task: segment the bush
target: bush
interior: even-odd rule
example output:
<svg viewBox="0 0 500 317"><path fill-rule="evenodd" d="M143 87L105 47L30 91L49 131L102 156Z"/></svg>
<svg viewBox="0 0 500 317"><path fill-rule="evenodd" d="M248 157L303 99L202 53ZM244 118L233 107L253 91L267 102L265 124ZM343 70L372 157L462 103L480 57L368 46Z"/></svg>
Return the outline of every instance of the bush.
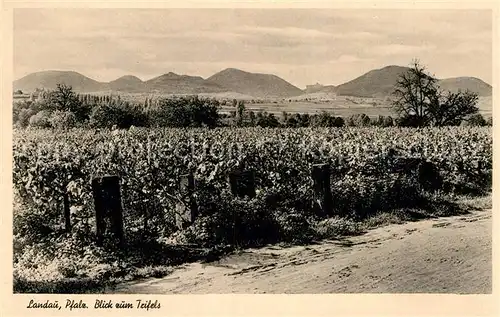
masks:
<svg viewBox="0 0 500 317"><path fill-rule="evenodd" d="M201 127L206 126L212 128L216 127L219 123L220 118L218 113L219 103L216 99L203 99L196 96L191 97L183 97L163 99L159 101L159 106L149 110L149 115L154 126L161 127Z"/></svg>
<svg viewBox="0 0 500 317"><path fill-rule="evenodd" d="M279 228L280 240L288 242L299 243L303 243L311 241L314 237L310 222L307 218L304 212L300 212L294 209L285 209L283 208L278 210L274 213L277 226Z"/></svg>
<svg viewBox="0 0 500 317"><path fill-rule="evenodd" d="M16 117L12 118L14 119L14 123L18 122L17 123L19 127L25 128L29 126L31 117L36 114L34 110L30 109L20 109Z"/></svg>
<svg viewBox="0 0 500 317"><path fill-rule="evenodd" d="M487 122L481 114L477 113L477 114L472 115L468 118L462 121L461 125L466 126L486 126L487 124Z"/></svg>
<svg viewBox="0 0 500 317"><path fill-rule="evenodd" d="M360 234L362 231L360 223L349 219L337 217L333 217L331 218L325 219L314 223L312 227L314 234L317 239L331 239L338 238L344 236L350 236Z"/></svg>
<svg viewBox="0 0 500 317"><path fill-rule="evenodd" d="M46 110L41 110L43 111L40 111L34 115L29 119L29 126L39 128L50 128L51 124L50 119L51 115L50 111Z"/></svg>
<svg viewBox="0 0 500 317"><path fill-rule="evenodd" d="M65 129L74 127L76 124L76 118L75 114L70 111L61 111L57 110L52 113L52 114L49 120L50 123L53 128L60 129Z"/></svg>
<svg viewBox="0 0 500 317"><path fill-rule="evenodd" d="M112 102L105 104L99 104L92 109L90 116L89 125L95 128L109 128L115 126L126 130L132 126L148 126L148 121L147 116L137 107L124 102Z"/></svg>
<svg viewBox="0 0 500 317"><path fill-rule="evenodd" d="M371 119L365 114L354 114L347 118L346 125L356 127L366 127L370 125L371 123Z"/></svg>

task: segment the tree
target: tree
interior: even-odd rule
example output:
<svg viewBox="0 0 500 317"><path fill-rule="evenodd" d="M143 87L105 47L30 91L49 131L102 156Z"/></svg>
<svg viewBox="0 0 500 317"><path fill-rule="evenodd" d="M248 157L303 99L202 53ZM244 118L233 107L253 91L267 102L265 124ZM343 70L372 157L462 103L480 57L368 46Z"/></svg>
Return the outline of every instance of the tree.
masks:
<svg viewBox="0 0 500 317"><path fill-rule="evenodd" d="M287 122L289 118L289 113L285 111L283 111L282 114L281 118L284 125L286 125Z"/></svg>
<svg viewBox="0 0 500 317"><path fill-rule="evenodd" d="M73 90L72 87L64 84L58 84L57 89L46 94L46 97L40 100L40 108L45 109L52 111L56 110L66 112L72 112L75 116L75 120L82 122L88 119L91 111L91 106L77 95Z"/></svg>
<svg viewBox="0 0 500 317"><path fill-rule="evenodd" d="M362 113L362 114L357 113L359 114L354 114L348 117L347 120L346 124L347 126L364 127L368 126L371 124L371 120L366 114Z"/></svg>
<svg viewBox="0 0 500 317"><path fill-rule="evenodd" d="M290 127L294 128L299 126L298 114L294 114L290 116L289 116L285 124L286 127Z"/></svg>
<svg viewBox="0 0 500 317"><path fill-rule="evenodd" d="M314 116L312 121L312 125L316 127L327 127L332 126L332 124L331 117L329 113L325 111L323 111L319 114Z"/></svg>
<svg viewBox="0 0 500 317"><path fill-rule="evenodd" d="M409 70L405 73L401 74L398 80L393 93L395 99L392 104L393 108L399 114L398 124L405 126L436 126L459 125L461 121L470 115L478 112L477 103L478 99L477 94L467 91L454 93L441 91L438 85L438 80L433 76L427 73L425 67L421 66L418 60L415 60Z"/></svg>
<svg viewBox="0 0 500 317"><path fill-rule="evenodd" d="M493 119L491 115L486 121L487 126L493 126Z"/></svg>
<svg viewBox="0 0 500 317"><path fill-rule="evenodd" d="M64 84L58 84L56 90L49 93L48 100L49 107L53 110L68 111L76 110L75 109L80 106L81 102L76 94L73 90L72 87Z"/></svg>
<svg viewBox="0 0 500 317"><path fill-rule="evenodd" d="M34 112L33 109L25 108L20 110L17 116L17 120L14 121L17 122L18 126L24 128L28 126L30 122L30 118L35 114L35 110Z"/></svg>
<svg viewBox="0 0 500 317"><path fill-rule="evenodd" d="M257 125L261 127L268 127L273 128L281 126L278 120L273 113L268 114L267 112L262 112L264 113L259 112L257 118Z"/></svg>
<svg viewBox="0 0 500 317"><path fill-rule="evenodd" d="M139 106L130 104L122 101L123 102L108 103L110 104L104 103L93 106L89 121L89 125L92 127L100 128L116 126L119 128L128 128L131 126L148 126L149 124L146 114Z"/></svg>
<svg viewBox="0 0 500 317"><path fill-rule="evenodd" d="M302 127L308 127L310 124L310 115L307 113L305 113L301 115L297 118L300 118L299 122L299 126Z"/></svg>
<svg viewBox="0 0 500 317"><path fill-rule="evenodd" d="M478 113L471 116L465 120L463 120L461 124L465 126L486 126L487 124L487 122L481 114Z"/></svg>
<svg viewBox="0 0 500 317"><path fill-rule="evenodd" d="M245 106L244 101L240 100L242 101L238 101L236 107L237 108L236 113L236 125L239 127L243 126L244 115L245 111Z"/></svg>
<svg viewBox="0 0 500 317"><path fill-rule="evenodd" d="M372 121L372 125L382 127L384 126L384 116L380 115L379 115L377 119Z"/></svg>
<svg viewBox="0 0 500 317"><path fill-rule="evenodd" d="M256 116L254 111L249 111L249 114L250 126L255 126L256 122Z"/></svg>
<svg viewBox="0 0 500 317"><path fill-rule="evenodd" d="M196 96L193 97L181 97L162 99L157 107L150 111L150 116L154 119L157 126L184 127L198 127L207 126L214 129L219 123L220 119L218 110L220 105L216 99L201 99Z"/></svg>
<svg viewBox="0 0 500 317"><path fill-rule="evenodd" d="M458 125L469 116L478 113L479 109L477 106L478 98L478 94L468 91L462 92L460 91L456 93L448 92L440 98L440 103L430 107L429 111L431 115L430 121L430 125L435 126L446 126L450 125L454 126Z"/></svg>
<svg viewBox="0 0 500 317"><path fill-rule="evenodd" d="M384 117L384 121L383 126L386 127L390 127L394 125L394 121L392 117L390 116L386 116L388 117Z"/></svg>
<svg viewBox="0 0 500 317"><path fill-rule="evenodd" d="M343 118L341 117L333 117L331 118L333 122L332 125L334 127L343 127L345 124L345 122Z"/></svg>

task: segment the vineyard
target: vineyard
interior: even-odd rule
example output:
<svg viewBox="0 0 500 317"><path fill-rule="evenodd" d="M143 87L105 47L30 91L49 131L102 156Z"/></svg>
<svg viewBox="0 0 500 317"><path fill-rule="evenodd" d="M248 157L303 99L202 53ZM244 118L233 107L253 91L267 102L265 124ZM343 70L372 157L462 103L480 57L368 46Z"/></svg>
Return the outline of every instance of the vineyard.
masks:
<svg viewBox="0 0 500 317"><path fill-rule="evenodd" d="M102 279L120 275L125 267L153 267L159 263L172 263L162 254L144 255L145 244L159 246L155 250L174 245L194 245L200 247L211 247L225 245L250 246L283 241L296 243L356 233L357 224L380 213L394 210L402 213L422 207L435 215L446 215L449 211L442 202L458 195L479 195L491 191L492 159L492 135L490 127L406 128L372 128L317 128L281 129L250 128L240 129L156 129L102 130L74 129L63 131L29 129L14 131L13 157L13 177L15 193L14 236L14 271L19 289L30 289L30 282L51 281L72 278ZM110 251L114 246L94 247L95 214L92 196L91 179L106 175L119 175L123 208L124 231L127 250ZM193 224L183 229L176 227L176 200L179 195L179 178L187 174L193 175L196 184L195 197L199 215ZM311 172L313 164L329 164L331 171L332 216L321 215L315 207ZM228 184L228 174L236 170L253 170L255 175L255 197L234 197ZM427 162L436 173L436 182L429 186L420 180L411 162ZM71 232L64 230L63 207L66 194L71 206Z"/></svg>

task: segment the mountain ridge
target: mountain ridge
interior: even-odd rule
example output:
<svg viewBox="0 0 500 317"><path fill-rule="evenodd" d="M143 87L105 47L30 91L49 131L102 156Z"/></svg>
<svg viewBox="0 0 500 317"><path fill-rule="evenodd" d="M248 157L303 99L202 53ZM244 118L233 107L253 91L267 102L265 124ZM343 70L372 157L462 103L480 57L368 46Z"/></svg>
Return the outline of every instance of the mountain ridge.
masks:
<svg viewBox="0 0 500 317"><path fill-rule="evenodd" d="M294 97L306 93L326 92L341 95L361 97L384 97L389 95L392 91L399 75L410 68L393 64L381 68L371 70L358 77L339 85L307 85L305 89L298 88L284 79L273 74L253 73L234 68L227 68L205 79L200 76L181 75L173 72L168 72L153 78L144 81L133 75L125 75L109 82L100 82L75 71L47 70L29 74L13 82L14 91L19 90L30 92L38 88L55 89L58 83L63 83L72 86L76 92L87 93L91 92L110 91L137 93L145 93L154 92L170 94L196 94L217 93L222 94L232 92L257 98L283 98ZM477 93L481 96L492 96L492 87L481 79L474 77L461 76L450 78L439 79L438 83L442 89L453 91L464 90L468 89Z"/></svg>
<svg viewBox="0 0 500 317"><path fill-rule="evenodd" d="M283 79L273 74L252 73L233 68L227 68L207 78L207 81L214 83L220 86L225 87L232 91L261 98L272 97L286 97L299 95L303 93L302 90Z"/></svg>

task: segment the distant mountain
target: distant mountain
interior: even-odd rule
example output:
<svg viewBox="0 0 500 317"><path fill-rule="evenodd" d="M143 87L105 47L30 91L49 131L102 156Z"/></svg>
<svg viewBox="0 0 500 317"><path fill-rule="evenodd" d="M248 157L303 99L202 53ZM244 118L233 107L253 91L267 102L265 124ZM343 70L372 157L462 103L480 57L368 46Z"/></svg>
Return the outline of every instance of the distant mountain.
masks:
<svg viewBox="0 0 500 317"><path fill-rule="evenodd" d="M355 79L338 86L316 84L307 86L305 90L300 89L279 77L271 74L252 73L232 68L229 68L215 74L207 79L197 76L180 75L170 72L146 81L131 75L123 76L108 83L94 80L74 71L44 71L30 74L13 82L13 91L21 90L27 93L31 92L38 88L55 89L59 83L71 85L76 92L93 92L108 91L157 93L170 94L207 94L244 95L248 98L289 98L307 94L323 93L330 95L334 94L348 96L383 98L391 94L400 75L410 68L393 65L373 70ZM455 91L467 89L477 93L483 97L492 95L492 87L480 79L472 77L458 77L439 80L439 84L443 90Z"/></svg>
<svg viewBox="0 0 500 317"><path fill-rule="evenodd" d="M145 85L148 92L158 92L172 94L188 94L211 93L227 91L226 89L215 83L206 80L201 77L197 76L180 75L170 72L169 73L156 77L145 82Z"/></svg>
<svg viewBox="0 0 500 317"><path fill-rule="evenodd" d="M206 80L210 82L225 88L230 91L253 96L257 98L280 97L288 97L300 95L303 91L279 77L274 75L268 74L252 73L232 68L229 68L215 74Z"/></svg>
<svg viewBox="0 0 500 317"><path fill-rule="evenodd" d="M391 94L397 81L399 76L410 69L406 67L397 66L391 65L393 66L387 66L383 68L370 71L363 75L355 79L336 87L336 91L338 95L344 95L362 97L383 97Z"/></svg>
<svg viewBox="0 0 500 317"><path fill-rule="evenodd" d="M392 93L400 75L408 71L408 67L395 66L393 65L379 69L373 70L355 79L336 87L336 93L339 95L363 97L373 97L380 98L388 96ZM480 79L472 77L458 77L456 78L439 79L438 83L441 89L454 92L469 90L476 93L480 96L492 96L492 87Z"/></svg>
<svg viewBox="0 0 500 317"><path fill-rule="evenodd" d="M87 92L107 90L107 84L96 81L74 71L43 71L30 74L13 82L13 90L21 90L24 92L29 92L33 91L37 88L55 89L58 84L64 84L72 86L75 91L80 92Z"/></svg>
<svg viewBox="0 0 500 317"><path fill-rule="evenodd" d="M439 85L441 89L446 90L453 92L457 92L459 90L463 91L468 90L476 93L480 96L486 97L492 95L492 86L491 86L480 79L473 77L458 77L452 78L443 79L439 81Z"/></svg>
<svg viewBox="0 0 500 317"><path fill-rule="evenodd" d="M139 92L145 90L145 85L143 81L137 77L135 76L130 75L126 75L119 78L113 81L109 82L108 87L113 91L120 91L131 92L135 91Z"/></svg>

